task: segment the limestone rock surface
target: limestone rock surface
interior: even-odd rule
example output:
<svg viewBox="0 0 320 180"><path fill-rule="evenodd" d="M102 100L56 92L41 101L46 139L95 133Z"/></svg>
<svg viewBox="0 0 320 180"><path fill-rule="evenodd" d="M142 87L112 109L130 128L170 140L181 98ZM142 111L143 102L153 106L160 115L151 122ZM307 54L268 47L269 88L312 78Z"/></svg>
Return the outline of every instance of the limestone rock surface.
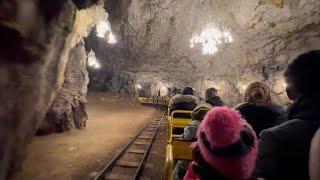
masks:
<svg viewBox="0 0 320 180"><path fill-rule="evenodd" d="M71 50L69 54L69 60L66 67L65 76L64 74L65 79L62 87L57 94L39 129L38 130L38 134L45 133L54 132L58 132L71 131L75 129L82 129L86 127L87 114L85 110L87 87L88 81L89 83L88 74L86 68L86 52L84 46L85 45L81 42Z"/></svg>
<svg viewBox="0 0 320 180"><path fill-rule="evenodd" d="M230 0L152 0L133 0L125 4L118 3L119 9L123 9L122 14L117 13L121 20L111 24L115 29L119 43L114 46L107 45L104 53L100 53L102 63L105 63L102 70L94 73L94 77L101 77L96 80L96 85L102 82L107 85L107 89L127 93L135 93L135 85L141 83L152 83L154 88L161 84L180 87L187 86L193 86L201 95L207 86L216 86L219 90L227 104L234 105L243 99L243 90L250 83L256 81L263 81L269 84L273 92L273 98L277 102L285 105L288 101L285 95L282 80L282 73L287 64L300 53L315 49L320 49L320 2L316 0L279 0L275 1L247 0L238 1ZM228 30L232 37L233 42L217 44L217 51L213 54L202 54L203 47L201 43L190 44L191 39L196 35L204 31L208 27L214 27L220 30ZM113 12L110 12L110 17L114 17Z"/></svg>

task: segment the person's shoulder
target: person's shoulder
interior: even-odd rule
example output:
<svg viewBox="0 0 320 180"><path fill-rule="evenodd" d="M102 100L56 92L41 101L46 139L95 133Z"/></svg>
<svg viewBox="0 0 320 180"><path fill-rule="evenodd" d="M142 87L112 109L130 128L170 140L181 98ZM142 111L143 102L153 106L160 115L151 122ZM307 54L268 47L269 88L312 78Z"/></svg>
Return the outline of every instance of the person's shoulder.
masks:
<svg viewBox="0 0 320 180"><path fill-rule="evenodd" d="M312 122L311 125L307 120L297 119L293 119L291 120L290 120L281 124L268 129L263 130L260 134L261 139L263 139L267 137L271 137L277 139L284 139L282 140L289 139L293 139L297 138L298 139L313 126Z"/></svg>
<svg viewBox="0 0 320 180"><path fill-rule="evenodd" d="M179 98L180 101L189 102L193 102L198 103L198 99L193 95L181 95Z"/></svg>
<svg viewBox="0 0 320 180"><path fill-rule="evenodd" d="M284 107L278 104L274 103L271 103L266 106L272 110L272 111L280 113L285 113L286 111Z"/></svg>
<svg viewBox="0 0 320 180"><path fill-rule="evenodd" d="M244 103L240 103L235 106L234 105L234 109L238 110L243 108L249 104L246 102L242 102Z"/></svg>
<svg viewBox="0 0 320 180"><path fill-rule="evenodd" d="M195 109L206 108L207 109L211 109L213 106L209 103L205 102L201 102L203 103L198 104Z"/></svg>

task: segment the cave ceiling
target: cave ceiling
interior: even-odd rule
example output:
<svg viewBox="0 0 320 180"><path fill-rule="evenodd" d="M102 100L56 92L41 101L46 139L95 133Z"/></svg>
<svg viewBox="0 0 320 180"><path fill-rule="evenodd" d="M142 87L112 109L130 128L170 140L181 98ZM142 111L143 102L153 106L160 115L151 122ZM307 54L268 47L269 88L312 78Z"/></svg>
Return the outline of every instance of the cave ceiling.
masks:
<svg viewBox="0 0 320 180"><path fill-rule="evenodd" d="M279 95L284 97L282 73L287 63L299 54L308 50L320 48L320 2L316 0L246 0L242 1L226 0L150 0L114 1L108 0L105 5L109 15L109 21L118 41L117 45L111 45L101 42L100 52L96 52L105 67L111 71L113 82L109 83L112 89L118 90L125 88L130 93L137 83L160 83L170 86L191 86L198 90L202 91L209 86L221 86L221 89L228 89L228 93L224 94L226 98L241 94L243 87L254 81L264 81L270 85L275 95ZM91 34L92 39L96 38Z"/></svg>

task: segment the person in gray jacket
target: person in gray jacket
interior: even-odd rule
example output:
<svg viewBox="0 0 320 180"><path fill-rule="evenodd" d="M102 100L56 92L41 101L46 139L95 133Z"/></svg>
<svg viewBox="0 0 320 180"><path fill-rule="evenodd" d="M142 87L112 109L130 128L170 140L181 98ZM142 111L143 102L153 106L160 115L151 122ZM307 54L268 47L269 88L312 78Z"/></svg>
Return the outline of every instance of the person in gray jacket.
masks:
<svg viewBox="0 0 320 180"><path fill-rule="evenodd" d="M320 85L319 81L320 73L320 51L316 50L303 54L299 56L289 64L284 74L285 80L287 84L287 96L295 102L288 108L288 120L284 123L261 132L260 137L259 151L256 165L255 176L261 178L275 180L282 179L298 179L300 180L309 179L308 168L309 153L311 140L320 125Z"/></svg>
<svg viewBox="0 0 320 180"><path fill-rule="evenodd" d="M199 126L201 122L204 118L207 112L211 109L216 106L223 106L224 104L223 102L217 94L217 90L214 88L208 88L205 93L205 102L199 104L193 111L191 115L192 117L192 121L188 126L184 128L184 132L181 136L181 139L186 140L192 141L196 141L196 134ZM186 172L188 164L190 163L190 161L184 160L178 160L174 170L174 180L178 180L183 179L184 176Z"/></svg>

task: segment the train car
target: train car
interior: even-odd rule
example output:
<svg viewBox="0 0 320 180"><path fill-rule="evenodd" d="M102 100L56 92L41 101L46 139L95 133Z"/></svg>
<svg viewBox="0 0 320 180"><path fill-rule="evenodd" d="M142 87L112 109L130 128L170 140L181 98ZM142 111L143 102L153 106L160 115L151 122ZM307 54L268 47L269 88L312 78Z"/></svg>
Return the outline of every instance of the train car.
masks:
<svg viewBox="0 0 320 180"><path fill-rule="evenodd" d="M157 105L159 105L168 106L169 102L169 97L146 97L140 96L139 95L138 100L141 104Z"/></svg>
<svg viewBox="0 0 320 180"><path fill-rule="evenodd" d="M190 141L184 140L180 138L181 132L183 133L183 129L191 122L191 115L192 111L180 110L174 110L176 111L172 111L168 117L168 131L166 153L166 168L165 179L168 180L172 180L173 178L173 171L175 164L176 160L191 160L192 158L191 153L189 149L190 144L191 145L192 141ZM175 131L175 129L177 129L180 131ZM175 132L179 132L180 133L175 133Z"/></svg>
<svg viewBox="0 0 320 180"><path fill-rule="evenodd" d="M168 142L170 142L173 138L177 138L178 137L183 133L183 129L191 122L191 115L192 111L184 110L173 110L168 117Z"/></svg>

